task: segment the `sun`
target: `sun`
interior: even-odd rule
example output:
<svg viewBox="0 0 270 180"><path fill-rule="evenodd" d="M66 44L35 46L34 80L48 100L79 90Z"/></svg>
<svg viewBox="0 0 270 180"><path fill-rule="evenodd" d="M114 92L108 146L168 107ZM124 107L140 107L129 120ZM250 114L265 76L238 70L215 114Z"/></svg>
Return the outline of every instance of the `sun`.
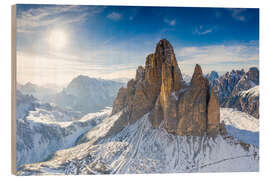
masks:
<svg viewBox="0 0 270 180"><path fill-rule="evenodd" d="M60 50L66 47L68 42L68 36L67 32L63 29L53 29L48 32L48 43L51 48L55 50Z"/></svg>

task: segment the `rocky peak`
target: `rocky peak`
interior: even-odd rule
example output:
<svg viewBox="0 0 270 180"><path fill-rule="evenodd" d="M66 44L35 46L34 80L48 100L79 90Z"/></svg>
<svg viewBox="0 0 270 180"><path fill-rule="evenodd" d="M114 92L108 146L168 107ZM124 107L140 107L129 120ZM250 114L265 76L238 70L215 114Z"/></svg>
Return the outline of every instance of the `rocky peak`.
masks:
<svg viewBox="0 0 270 180"><path fill-rule="evenodd" d="M206 88L206 86L209 86L209 82L208 82L207 78L204 77L202 71L201 66L197 64L196 64L193 75L191 81L191 86L200 87Z"/></svg>
<svg viewBox="0 0 270 180"><path fill-rule="evenodd" d="M169 133L173 133L179 135L202 135L207 133L208 121L208 116L209 116L214 127L218 127L219 123L219 116L209 114L208 109L219 114L218 99L211 100L209 93L209 82L203 75L200 65L196 65L190 86L186 85L183 80L182 75L176 60L173 48L169 41L165 39L161 39L156 46L155 53L148 55L145 63L145 67L139 66L137 70L135 80L130 80L128 83L127 88L121 88L115 101L113 107L113 114L123 110L123 113L121 117L124 125L135 122L145 114L149 112L149 118L154 128L160 127L162 121L164 123L164 127ZM208 102L211 102L211 107L208 107Z"/></svg>
<svg viewBox="0 0 270 180"><path fill-rule="evenodd" d="M212 82L217 79L218 79L219 76L217 72L215 71L211 71L211 73L208 73L206 76L207 79L211 82Z"/></svg>
<svg viewBox="0 0 270 180"><path fill-rule="evenodd" d="M194 80L200 78L202 76L203 76L202 70L200 65L196 64L192 78L192 80Z"/></svg>
<svg viewBox="0 0 270 180"><path fill-rule="evenodd" d="M162 61L159 63L162 63L167 60L169 63L172 59L170 58L176 56L174 55L174 51L172 46L168 40L164 39L160 40L156 47L155 54L155 55L160 58L158 59Z"/></svg>
<svg viewBox="0 0 270 180"><path fill-rule="evenodd" d="M145 76L145 71L144 67L140 66L139 66L136 72L136 78L135 79L136 81L140 81L144 80Z"/></svg>
<svg viewBox="0 0 270 180"><path fill-rule="evenodd" d="M257 85L259 85L259 72L258 68L255 67L251 67L247 73L248 76L250 80L251 80Z"/></svg>

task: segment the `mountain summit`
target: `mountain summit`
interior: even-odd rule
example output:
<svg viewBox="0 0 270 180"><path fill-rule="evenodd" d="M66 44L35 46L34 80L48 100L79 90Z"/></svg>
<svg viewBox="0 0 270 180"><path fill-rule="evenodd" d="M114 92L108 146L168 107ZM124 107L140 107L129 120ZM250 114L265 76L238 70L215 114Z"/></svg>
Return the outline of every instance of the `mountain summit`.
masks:
<svg viewBox="0 0 270 180"><path fill-rule="evenodd" d="M214 92L210 92L210 88L208 80L203 75L201 67L197 64L194 71L190 85L187 85L183 80L182 75L176 60L173 48L169 41L164 38L157 43L155 53L148 55L145 63L145 67L139 66L137 70L136 77L128 82L127 88L121 88L118 93L117 97L114 102L112 114L114 114L122 110L123 126L134 123L145 114L150 112L149 117L153 127L157 128L162 125L170 133L178 135L186 135L201 136L206 133L210 136L215 136L219 130L219 125L220 117L218 100Z"/></svg>

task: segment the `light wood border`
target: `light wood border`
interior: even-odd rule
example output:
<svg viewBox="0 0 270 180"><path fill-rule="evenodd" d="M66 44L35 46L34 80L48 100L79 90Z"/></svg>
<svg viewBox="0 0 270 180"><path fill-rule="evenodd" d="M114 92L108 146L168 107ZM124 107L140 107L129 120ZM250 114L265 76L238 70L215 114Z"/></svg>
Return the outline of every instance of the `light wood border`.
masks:
<svg viewBox="0 0 270 180"><path fill-rule="evenodd" d="M16 59L16 33L16 5L12 5L11 8L11 92L12 90L11 95L11 173L15 175L16 175Z"/></svg>

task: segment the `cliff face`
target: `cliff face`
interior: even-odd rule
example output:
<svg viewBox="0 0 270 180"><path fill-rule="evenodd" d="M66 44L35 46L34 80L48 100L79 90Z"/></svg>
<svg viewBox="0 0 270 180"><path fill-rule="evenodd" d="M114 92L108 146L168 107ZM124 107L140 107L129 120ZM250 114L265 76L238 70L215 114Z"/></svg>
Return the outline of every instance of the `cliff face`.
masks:
<svg viewBox="0 0 270 180"><path fill-rule="evenodd" d="M150 112L149 117L153 127L157 128L164 123L164 128L170 133L181 135L189 135L200 136L206 133L211 136L215 136L219 128L219 105L218 100L214 92L209 93L210 91L208 80L204 77L200 66L197 64L189 87L183 81L181 72L177 63L172 45L165 39L163 39L157 44L155 53L148 55L146 59L145 67L138 67L135 80L131 79L128 83L127 88L121 88L118 93L117 97L114 102L113 109L113 114L118 112L123 109L123 113L124 125L135 122L146 113Z"/></svg>
<svg viewBox="0 0 270 180"><path fill-rule="evenodd" d="M211 81L212 81L211 86L214 90L217 95L218 95L219 99L220 106L225 107L228 102L227 101L235 96L237 96L241 91L245 91L250 89L258 85L259 85L259 72L258 68L254 67L251 67L247 73L243 70L233 70L230 72L228 72L222 76L211 79L210 75L205 76Z"/></svg>
<svg viewBox="0 0 270 180"><path fill-rule="evenodd" d="M218 78L211 79L210 75L206 76L212 82L211 87L218 96L219 98L219 103L221 107L234 108L240 111L245 112L255 117L255 118L259 118L259 71L257 67L252 67L246 72L243 70L235 70L228 72L222 76Z"/></svg>
<svg viewBox="0 0 270 180"><path fill-rule="evenodd" d="M242 91L235 95L229 98L226 102L224 106L227 107L231 108L235 108L240 111L245 112L249 114L258 119L259 117L259 86L255 86L255 87L249 89L245 91Z"/></svg>

